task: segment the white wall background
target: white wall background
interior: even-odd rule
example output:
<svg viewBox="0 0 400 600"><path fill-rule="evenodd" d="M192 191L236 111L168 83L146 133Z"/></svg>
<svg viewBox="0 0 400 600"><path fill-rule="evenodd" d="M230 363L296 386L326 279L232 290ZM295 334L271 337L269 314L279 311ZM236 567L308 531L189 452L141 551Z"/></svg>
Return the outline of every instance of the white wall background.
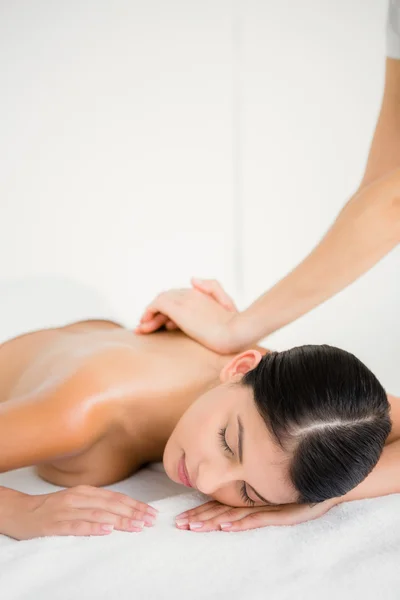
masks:
<svg viewBox="0 0 400 600"><path fill-rule="evenodd" d="M147 302L163 288L187 286L191 275L219 278L243 308L292 269L317 243L360 182L380 105L384 72L386 0L304 0L300 3L265 0L118 0L22 1L12 3L0 2L0 293L3 298L0 329L4 334L33 327L89 316L112 316L133 325ZM388 390L400 394L399 359L400 253L396 249L360 280L317 309L269 337L265 345L279 349L305 343L331 343L356 353L377 375Z"/></svg>

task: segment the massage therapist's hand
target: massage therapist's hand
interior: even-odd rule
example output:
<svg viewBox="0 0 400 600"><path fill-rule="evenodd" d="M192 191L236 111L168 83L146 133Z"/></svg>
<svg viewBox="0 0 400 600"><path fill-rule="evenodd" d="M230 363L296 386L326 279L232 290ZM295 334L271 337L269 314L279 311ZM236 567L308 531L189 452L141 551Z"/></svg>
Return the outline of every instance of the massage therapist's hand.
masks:
<svg viewBox="0 0 400 600"><path fill-rule="evenodd" d="M104 535L109 534L113 529L122 531L137 532L141 531L144 526L150 526L154 524L157 510L142 502L137 501L124 494L86 485L80 485L57 492L34 496L18 493L13 496L12 501L6 508L6 512L8 527L2 533L18 540L26 540L46 536L81 536Z"/></svg>
<svg viewBox="0 0 400 600"><path fill-rule="evenodd" d="M337 497L312 506L308 505L290 504L275 506L237 507L231 507L215 501L211 501L181 514L176 517L176 524L177 528L200 532L206 532L219 530L231 532L235 532L259 528L274 525L294 525L318 518L327 512L339 502Z"/></svg>
<svg viewBox="0 0 400 600"><path fill-rule="evenodd" d="M199 289L183 289L171 290L159 294L147 308L141 319L140 323L135 330L136 333L151 333L165 325L167 329L179 328L189 336L198 341L205 346L217 352L226 353L231 352L230 343L235 320L237 316L237 310L233 302L216 281L206 281L199 284ZM192 284L197 286L195 279Z"/></svg>

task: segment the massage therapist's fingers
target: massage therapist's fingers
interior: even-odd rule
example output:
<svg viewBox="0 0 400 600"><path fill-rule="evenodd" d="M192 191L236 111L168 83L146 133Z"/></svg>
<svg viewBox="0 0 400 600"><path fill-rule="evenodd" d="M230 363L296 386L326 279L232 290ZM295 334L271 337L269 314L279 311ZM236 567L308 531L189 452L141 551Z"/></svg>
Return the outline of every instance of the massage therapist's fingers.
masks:
<svg viewBox="0 0 400 600"><path fill-rule="evenodd" d="M147 307L142 316L140 320L140 323L143 323L152 320L154 317L158 312L156 309L153 309L149 307Z"/></svg>
<svg viewBox="0 0 400 600"><path fill-rule="evenodd" d="M136 333L150 333L159 329L166 324L169 320L167 316L160 313L155 314L151 319L139 324L135 330Z"/></svg>
<svg viewBox="0 0 400 600"><path fill-rule="evenodd" d="M196 278L192 278L191 281L193 287L209 295L220 304L228 310L232 312L237 312L237 308L234 303L232 299L225 291L219 282L215 280L205 280Z"/></svg>
<svg viewBox="0 0 400 600"><path fill-rule="evenodd" d="M173 330L178 329L178 327L172 320L168 320L165 325L166 329L170 331Z"/></svg>

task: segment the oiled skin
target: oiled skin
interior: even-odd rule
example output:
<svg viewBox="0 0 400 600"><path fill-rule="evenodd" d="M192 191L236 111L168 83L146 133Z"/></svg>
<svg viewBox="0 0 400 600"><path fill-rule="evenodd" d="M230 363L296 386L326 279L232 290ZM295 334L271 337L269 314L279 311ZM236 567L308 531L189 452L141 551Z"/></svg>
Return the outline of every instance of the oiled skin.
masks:
<svg viewBox="0 0 400 600"><path fill-rule="evenodd" d="M44 479L60 486L88 485L107 485L127 477L147 462L162 460L164 445L185 408L210 386L217 384L220 369L231 358L213 353L179 332L161 332L151 336L138 336L114 323L106 321L87 321L52 329L38 331L10 340L0 347L0 472L30 465L37 465L37 473Z"/></svg>
<svg viewBox="0 0 400 600"><path fill-rule="evenodd" d="M179 332L161 332L147 336L139 336L110 321L85 321L58 328L38 331L13 339L0 346L0 472L37 464L37 474L49 482L65 487L83 484L99 486L108 485L127 477L149 462L162 460L164 447L178 420L189 405L207 389L218 384L220 370L233 356L221 356L205 348ZM393 428L387 444L400 437L400 403L398 398L388 396L392 409ZM266 349L256 348L264 353Z"/></svg>

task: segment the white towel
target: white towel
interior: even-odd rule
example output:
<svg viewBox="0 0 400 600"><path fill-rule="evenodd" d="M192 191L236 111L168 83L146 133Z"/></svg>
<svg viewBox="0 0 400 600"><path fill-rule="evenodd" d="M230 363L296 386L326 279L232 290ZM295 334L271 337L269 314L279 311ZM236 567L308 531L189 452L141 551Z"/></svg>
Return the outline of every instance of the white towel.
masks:
<svg viewBox="0 0 400 600"><path fill-rule="evenodd" d="M51 537L19 542L0 535L0 599L5 600L160 600L168 599L214 600L322 600L398 600L400 596L400 494L343 504L332 509L319 519L295 526L277 526L237 533L220 531L205 533L178 530L173 522L176 515L209 499L169 480L160 462L150 466L124 481L109 487L151 504L160 510L155 526L139 533L115 532L103 537ZM37 328L93 317L119 319L105 304L85 291L77 290L68 282L39 282L32 287L29 282L10 285L0 281L0 340ZM32 495L60 490L36 476L34 467L0 474L0 484ZM69 302L60 301L67 296Z"/></svg>
<svg viewBox="0 0 400 600"><path fill-rule="evenodd" d="M0 535L0 597L4 600L115 600L163 600L169 598L199 600L229 599L272 600L306 599L399 600L400 593L400 494L348 503L335 507L319 519L295 526L276 526L237 533L219 532L201 533L177 530L173 518L184 510L205 502L208 498L170 481L163 470L162 463L156 463L142 470L125 481L107 488L126 493L137 499L146 501L160 510L155 526L138 533L115 532L103 537L51 537L19 542ZM39 479L31 467L0 475L0 484L29 493L44 493L60 489Z"/></svg>

